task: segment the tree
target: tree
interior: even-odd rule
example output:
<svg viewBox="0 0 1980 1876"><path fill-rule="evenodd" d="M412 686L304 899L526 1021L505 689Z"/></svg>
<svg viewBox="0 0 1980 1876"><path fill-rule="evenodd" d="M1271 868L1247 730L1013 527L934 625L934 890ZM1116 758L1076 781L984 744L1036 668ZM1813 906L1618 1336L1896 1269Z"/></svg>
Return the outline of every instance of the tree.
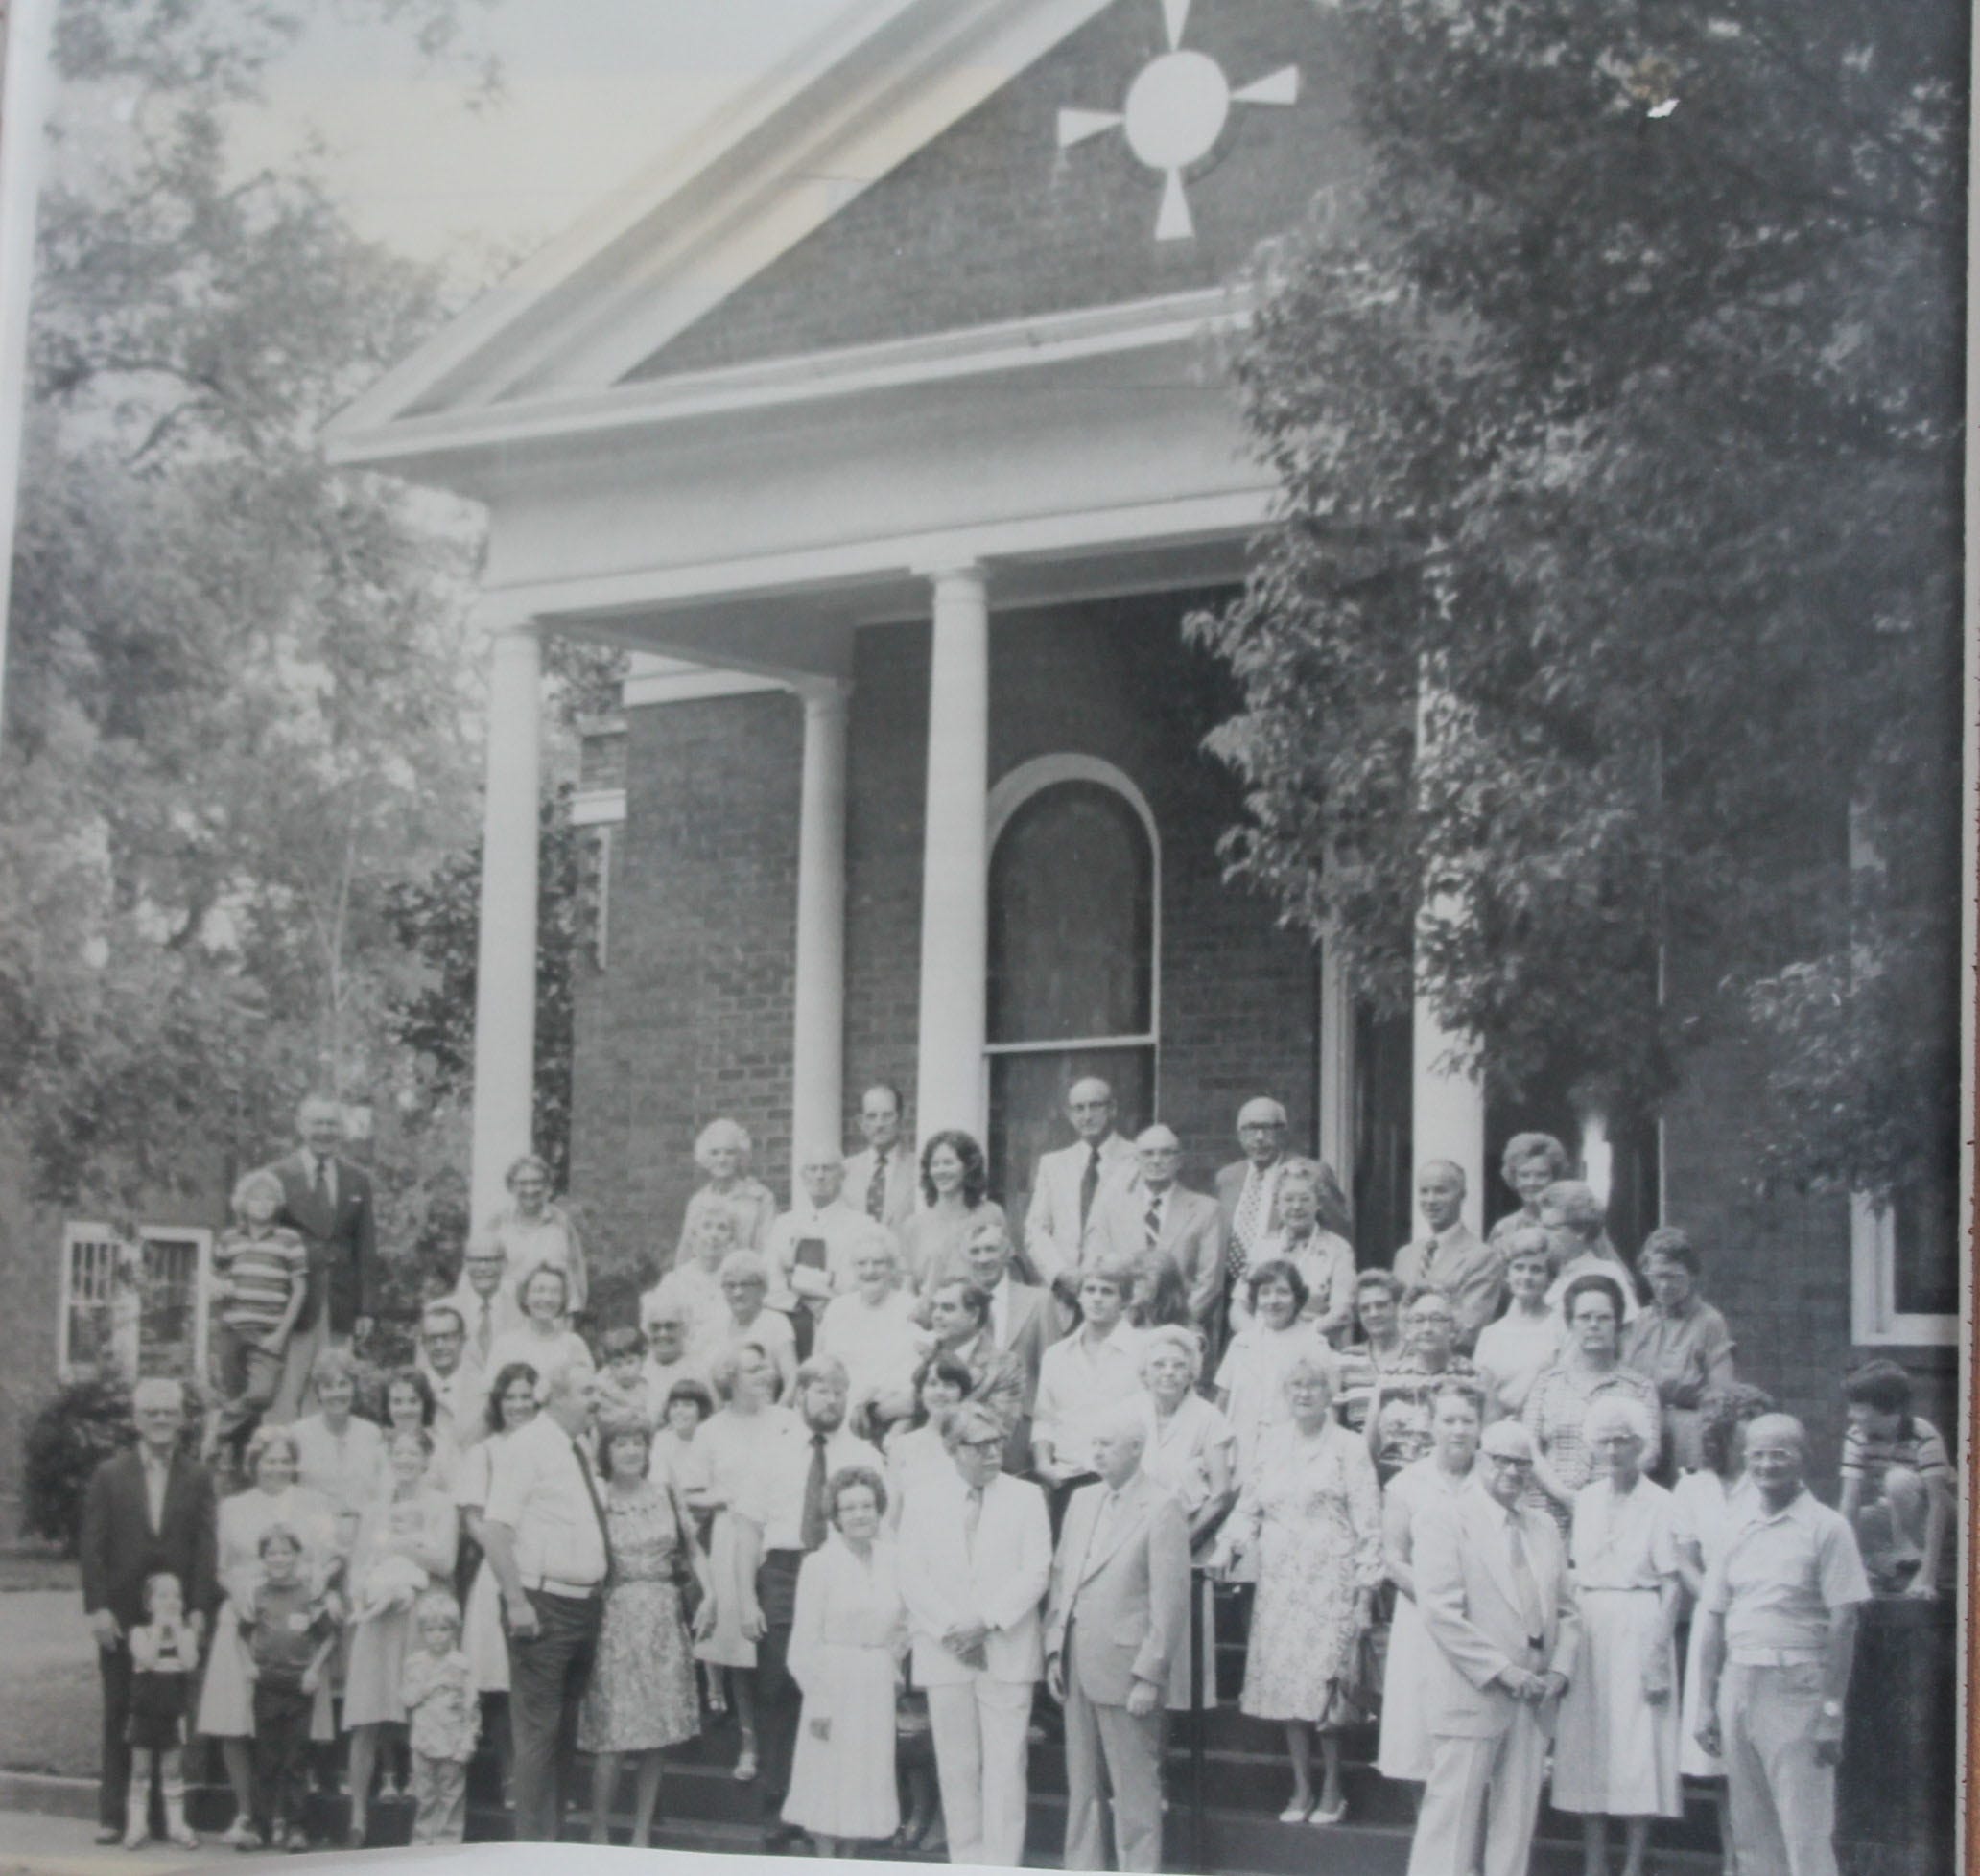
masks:
<svg viewBox="0 0 1980 1876"><path fill-rule="evenodd" d="M380 479L330 472L314 440L322 420L442 317L436 276L357 238L308 170L240 175L229 154L228 109L256 96L269 60L302 31L309 10L293 4L69 0L56 40L69 105L108 88L129 105L129 135L67 148L43 204L32 363L34 410L17 559L0 799L0 1083L45 1197L119 1205L263 1154L283 1137L297 1094L324 1084L374 1105L378 1147L405 1143L418 1089L391 1055L385 1011L418 965L398 947L387 912L390 887L424 876L471 831L478 712L464 620L480 546L472 517ZM371 0L367 11L413 32L425 56L460 56L453 0ZM413 1193L424 1174L412 1163L384 1167L389 1202Z"/></svg>
<svg viewBox="0 0 1980 1876"><path fill-rule="evenodd" d="M1405 1009L1418 982L1469 1058L1514 1098L1564 1074L1591 1108L1654 1113L1696 1049L1736 1036L1767 1062L1769 1099L1754 1117L1759 1167L1801 1183L1893 1196L1929 1178L1956 1102L1957 819L1946 786L1958 750L1966 84L1963 9L1759 0L1734 11L1681 0L1613 9L1562 0L1455 8L1437 0L1341 0L1333 10L1368 171L1334 224L1302 231L1259 263L1259 312L1238 366L1249 427L1284 495L1241 599L1191 628L1234 666L1245 704L1212 740L1248 785L1248 815L1226 848L1234 871L1275 892L1287 918L1334 943L1356 991L1383 1011Z"/></svg>

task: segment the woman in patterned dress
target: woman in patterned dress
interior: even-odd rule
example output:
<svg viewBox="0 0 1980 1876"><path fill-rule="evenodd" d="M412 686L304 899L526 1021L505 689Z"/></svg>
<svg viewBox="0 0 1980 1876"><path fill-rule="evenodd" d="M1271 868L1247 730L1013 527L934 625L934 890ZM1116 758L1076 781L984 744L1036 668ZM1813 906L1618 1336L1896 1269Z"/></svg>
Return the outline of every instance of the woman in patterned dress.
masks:
<svg viewBox="0 0 1980 1876"><path fill-rule="evenodd" d="M1234 1562L1247 1553L1257 1556L1258 1588L1252 1613L1241 1711L1284 1724L1294 1779L1293 1794L1280 1821L1333 1825L1345 1816L1339 1729L1353 1721L1360 1647L1382 1574L1379 1491L1366 1445L1335 1421L1331 1412L1338 1369L1325 1344L1292 1363L1283 1381L1289 1420L1267 1430L1212 1559L1212 1572L1228 1577ZM1316 1805L1310 1771L1310 1736L1318 1731L1322 1754L1322 1786Z"/></svg>
<svg viewBox="0 0 1980 1876"><path fill-rule="evenodd" d="M1567 1329L1561 1355L1535 1382L1520 1419L1533 1439L1536 1451L1532 1506L1550 1512L1566 1537L1570 1531L1575 1497L1594 1472L1581 1434L1590 1405L1601 1395L1619 1394L1640 1402L1655 1418L1659 1404L1654 1383L1619 1363L1619 1338L1625 1302L1622 1285L1604 1273L1591 1272L1576 1278L1560 1298Z"/></svg>
<svg viewBox="0 0 1980 1876"><path fill-rule="evenodd" d="M1412 1559L1414 1520L1427 1504L1455 1495L1472 1477L1483 1426L1483 1402L1476 1384L1453 1380L1441 1385L1431 1402L1431 1451L1398 1473L1386 1489L1381 1518L1385 1571L1398 1589L1384 1667L1377 1766L1384 1777L1423 1784L1429 1778L1431 1747L1423 1694L1430 1667L1428 1636L1416 1604Z"/></svg>
<svg viewBox="0 0 1980 1876"><path fill-rule="evenodd" d="M634 1755L636 1783L631 1845L648 1847L664 1766L662 1751L697 1734L699 1717L690 1642L676 1573L684 1559L703 1595L694 1623L696 1636L709 1633L716 1612L710 1577L687 1511L670 1481L649 1477L652 1433L644 1419L607 1421L600 1430L600 1451L610 1568L595 1659L578 1724L577 1749L592 1755L592 1842L607 1844L609 1819L624 1755Z"/></svg>
<svg viewBox="0 0 1980 1876"><path fill-rule="evenodd" d="M1643 1474L1643 1458L1659 1444L1656 1406L1613 1395L1595 1399L1587 1412L1583 1439L1601 1473L1579 1491L1575 1503L1571 1555L1582 1618L1580 1648L1558 1719L1549 1800L1557 1810L1582 1815L1585 1876L1606 1876L1608 1819L1617 1816L1625 1824L1624 1876L1643 1876L1650 1820L1682 1817L1675 1630L1681 1587L1669 1493Z"/></svg>

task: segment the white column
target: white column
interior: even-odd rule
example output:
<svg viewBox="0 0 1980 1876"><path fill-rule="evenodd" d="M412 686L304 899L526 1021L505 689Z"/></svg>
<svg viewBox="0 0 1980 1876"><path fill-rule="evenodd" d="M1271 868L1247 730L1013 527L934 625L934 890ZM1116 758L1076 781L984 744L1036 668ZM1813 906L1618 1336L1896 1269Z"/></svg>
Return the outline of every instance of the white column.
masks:
<svg viewBox="0 0 1980 1876"><path fill-rule="evenodd" d="M1355 1176L1354 1082L1355 1070L1355 1006L1332 941L1323 938L1319 982L1318 1148L1321 1159L1337 1173L1344 1191L1352 1195Z"/></svg>
<svg viewBox="0 0 1980 1876"><path fill-rule="evenodd" d="M1419 978L1413 1010L1412 1185L1427 1161L1441 1160L1456 1163L1464 1173L1467 1190L1463 1220L1474 1231L1481 1231L1487 1172L1485 1161L1486 1115L1483 1079L1461 1061L1469 1040L1445 1029ZM1459 893L1439 891L1428 881L1418 920L1420 954L1425 936L1445 926L1469 920L1470 911ZM1434 715L1438 693L1427 672L1420 687L1418 717L1418 768L1434 763L1439 728ZM1434 860L1426 860L1426 874L1434 874Z"/></svg>
<svg viewBox="0 0 1980 1876"><path fill-rule="evenodd" d="M792 1065L792 1203L797 1202L799 1162L809 1146L823 1142L841 1143L843 1094L843 1048L847 691L840 683L826 681L803 686L804 730L799 837Z"/></svg>
<svg viewBox="0 0 1980 1876"><path fill-rule="evenodd" d="M476 1009L471 1190L472 1217L478 1226L504 1203L503 1175L515 1157L531 1149L537 943L540 651L533 626L508 624L492 633Z"/></svg>
<svg viewBox="0 0 1980 1876"><path fill-rule="evenodd" d="M934 572L919 1015L915 1116L920 1138L953 1126L984 1139L983 1061L986 1019L987 920L987 837L989 626L985 575L980 566L965 565Z"/></svg>

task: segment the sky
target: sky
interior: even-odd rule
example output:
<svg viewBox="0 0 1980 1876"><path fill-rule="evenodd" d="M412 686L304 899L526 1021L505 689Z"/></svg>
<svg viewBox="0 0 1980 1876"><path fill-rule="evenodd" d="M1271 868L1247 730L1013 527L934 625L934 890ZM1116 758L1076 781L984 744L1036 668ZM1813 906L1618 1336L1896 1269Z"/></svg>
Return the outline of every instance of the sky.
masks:
<svg viewBox="0 0 1980 1876"><path fill-rule="evenodd" d="M460 75L422 75L403 34L328 19L271 75L268 108L245 114L237 129L243 162L282 161L314 136L323 143L318 163L359 230L407 254L484 277L493 261L521 258L571 223L844 9L848 0L460 0L473 40L501 61L503 95L478 111L467 106Z"/></svg>

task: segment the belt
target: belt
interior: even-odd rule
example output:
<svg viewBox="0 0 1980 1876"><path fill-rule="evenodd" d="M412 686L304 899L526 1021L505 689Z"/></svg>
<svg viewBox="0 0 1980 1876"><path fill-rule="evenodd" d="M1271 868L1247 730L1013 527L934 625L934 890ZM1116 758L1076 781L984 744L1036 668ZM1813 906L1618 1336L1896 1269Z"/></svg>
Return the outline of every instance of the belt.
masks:
<svg viewBox="0 0 1980 1876"><path fill-rule="evenodd" d="M1780 1668L1822 1664L1826 1658L1825 1651L1748 1647L1729 1650L1728 1661L1731 1665L1759 1668Z"/></svg>
<svg viewBox="0 0 1980 1876"><path fill-rule="evenodd" d="M545 1576L532 1581L525 1580L523 1586L528 1590L570 1600L586 1601L594 1600L603 1593L603 1583L580 1583Z"/></svg>
<svg viewBox="0 0 1980 1876"><path fill-rule="evenodd" d="M1579 1584L1578 1588L1581 1595L1601 1594L1656 1595L1660 1592L1654 1587L1643 1585Z"/></svg>

